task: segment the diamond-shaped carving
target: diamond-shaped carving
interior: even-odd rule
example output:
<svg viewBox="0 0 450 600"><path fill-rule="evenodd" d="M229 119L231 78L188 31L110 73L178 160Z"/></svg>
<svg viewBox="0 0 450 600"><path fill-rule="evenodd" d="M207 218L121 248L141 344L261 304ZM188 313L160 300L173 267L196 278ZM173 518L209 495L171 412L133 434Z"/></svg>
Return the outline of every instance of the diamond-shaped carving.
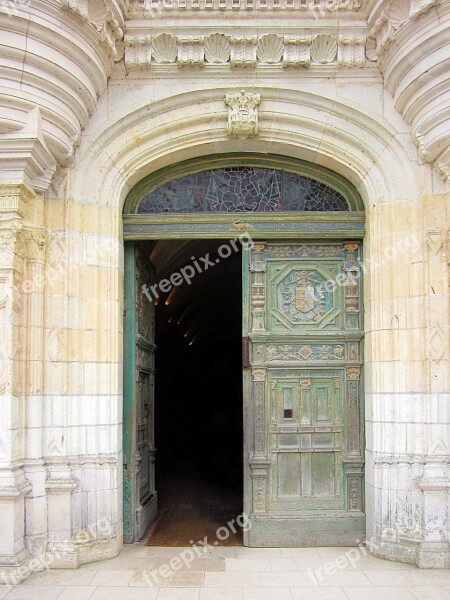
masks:
<svg viewBox="0 0 450 600"><path fill-rule="evenodd" d="M313 352L310 346L302 346L299 350L298 352L299 356L305 360L306 360L311 356Z"/></svg>

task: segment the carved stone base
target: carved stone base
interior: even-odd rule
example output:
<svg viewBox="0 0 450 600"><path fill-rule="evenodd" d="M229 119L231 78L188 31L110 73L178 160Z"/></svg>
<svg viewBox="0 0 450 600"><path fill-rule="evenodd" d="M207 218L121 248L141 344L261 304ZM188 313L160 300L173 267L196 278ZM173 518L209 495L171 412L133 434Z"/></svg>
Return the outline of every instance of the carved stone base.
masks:
<svg viewBox="0 0 450 600"><path fill-rule="evenodd" d="M397 561L415 565L420 568L427 569L435 569L450 568L450 544L445 542L441 543L437 543L423 542L411 540L402 540L397 542L393 542L379 541L374 543L371 553L377 557L393 561Z"/></svg>
<svg viewBox="0 0 450 600"><path fill-rule="evenodd" d="M27 565L31 561L32 557L25 547L13 555L0 555L0 585L14 586L23 581L29 576L30 572Z"/></svg>

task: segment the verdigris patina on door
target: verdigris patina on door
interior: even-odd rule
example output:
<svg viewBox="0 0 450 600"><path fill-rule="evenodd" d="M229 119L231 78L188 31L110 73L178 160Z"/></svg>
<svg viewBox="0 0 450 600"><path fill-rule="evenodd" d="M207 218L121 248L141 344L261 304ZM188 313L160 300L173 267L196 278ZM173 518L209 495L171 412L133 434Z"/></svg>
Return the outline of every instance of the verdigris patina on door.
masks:
<svg viewBox="0 0 450 600"><path fill-rule="evenodd" d="M250 365L244 377L245 425L247 431L245 511L251 516L252 526L245 542L252 546L353 545L364 538L365 525L363 509L363 424L361 398L362 333L361 290L359 275L360 242L288 243L259 241L244 254L244 295L247 300L244 310L244 336L250 338Z"/></svg>
<svg viewBox="0 0 450 600"><path fill-rule="evenodd" d="M136 243L128 242L124 249L125 287L124 334L124 407L123 440L124 466L123 476L124 498L124 542L130 543L140 540L145 534L157 514L157 495L155 487L154 405L154 355L156 348L154 344L155 329L154 304L148 300L142 291L143 286L154 284L154 275L151 263L146 258Z"/></svg>
<svg viewBox="0 0 450 600"><path fill-rule="evenodd" d="M255 243L244 252L243 283L244 386L244 508L253 526L245 533L244 544L252 546L355 545L364 539L365 525L363 487L364 458L362 391L362 292L358 269L364 232L364 206L357 190L347 179L322 167L290 157L244 153L201 157L163 168L137 183L126 198L123 220L125 240L157 240L206 238L235 239L243 232ZM129 478L125 479L124 532L134 517L131 491L127 492ZM129 359L125 359L125 374L136 371ZM136 433L125 429L124 448L130 443L126 437ZM124 352L134 352L132 342ZM130 386L129 403L134 403Z"/></svg>

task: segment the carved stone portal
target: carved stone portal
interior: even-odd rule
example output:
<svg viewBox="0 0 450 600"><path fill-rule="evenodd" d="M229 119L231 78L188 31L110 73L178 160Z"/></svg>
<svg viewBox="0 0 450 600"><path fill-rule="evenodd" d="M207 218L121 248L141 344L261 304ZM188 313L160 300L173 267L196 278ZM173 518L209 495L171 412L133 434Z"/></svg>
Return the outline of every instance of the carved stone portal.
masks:
<svg viewBox="0 0 450 600"><path fill-rule="evenodd" d="M239 137L257 136L258 132L258 109L261 99L259 94L248 92L241 90L240 93L231 94L227 94L224 100L229 109L227 132L228 135L236 135Z"/></svg>

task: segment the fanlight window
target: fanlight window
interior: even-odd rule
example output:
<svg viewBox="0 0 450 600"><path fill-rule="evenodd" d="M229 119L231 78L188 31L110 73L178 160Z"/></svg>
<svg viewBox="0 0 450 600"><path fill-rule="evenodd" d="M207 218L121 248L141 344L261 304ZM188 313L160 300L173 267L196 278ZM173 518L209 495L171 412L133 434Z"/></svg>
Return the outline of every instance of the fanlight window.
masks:
<svg viewBox="0 0 450 600"><path fill-rule="evenodd" d="M140 204L138 213L194 213L198 212L217 213L307 211L350 211L349 204L342 194L323 183L297 174L268 168L256 167L232 167L204 171L184 176L166 183L146 194Z"/></svg>

